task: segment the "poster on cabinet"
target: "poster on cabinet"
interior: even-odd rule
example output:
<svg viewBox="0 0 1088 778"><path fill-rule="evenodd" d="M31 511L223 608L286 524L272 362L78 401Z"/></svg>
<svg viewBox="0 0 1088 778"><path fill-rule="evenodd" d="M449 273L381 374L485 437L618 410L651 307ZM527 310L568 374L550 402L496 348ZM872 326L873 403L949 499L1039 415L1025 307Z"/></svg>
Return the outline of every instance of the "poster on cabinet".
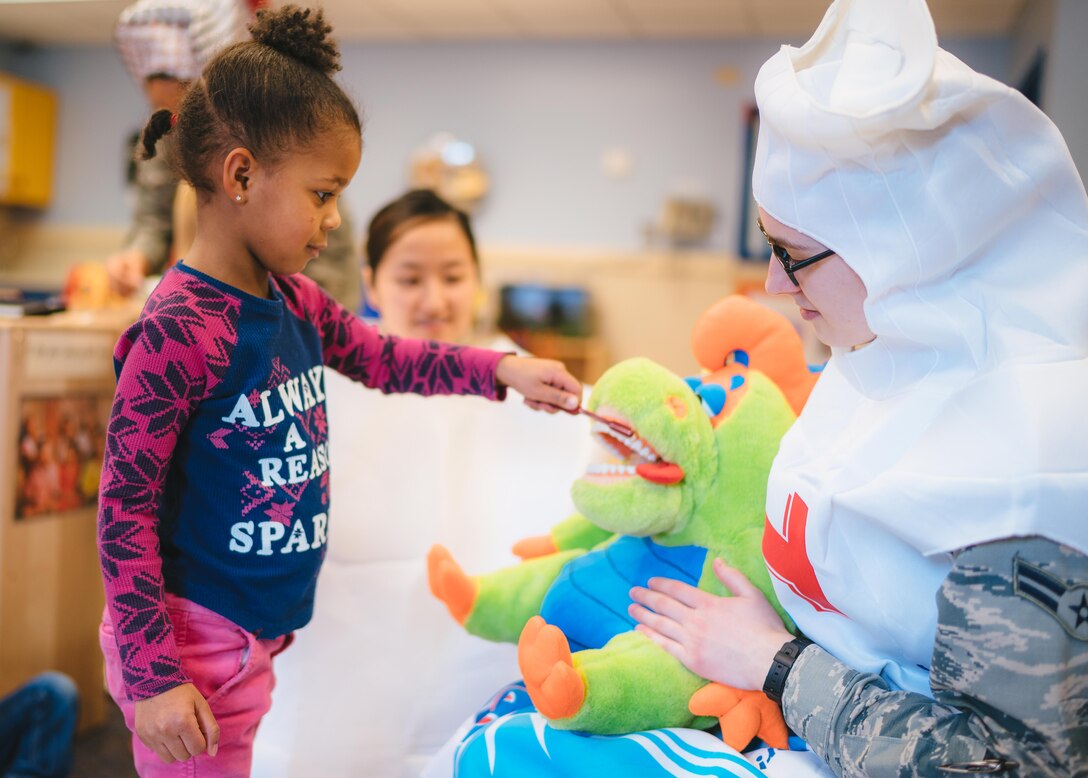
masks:
<svg viewBox="0 0 1088 778"><path fill-rule="evenodd" d="M60 397L24 397L20 399L18 413L19 425L15 474L15 501L13 514L16 521L59 514L96 505L106 425L109 411L109 398L102 395L86 394Z"/></svg>

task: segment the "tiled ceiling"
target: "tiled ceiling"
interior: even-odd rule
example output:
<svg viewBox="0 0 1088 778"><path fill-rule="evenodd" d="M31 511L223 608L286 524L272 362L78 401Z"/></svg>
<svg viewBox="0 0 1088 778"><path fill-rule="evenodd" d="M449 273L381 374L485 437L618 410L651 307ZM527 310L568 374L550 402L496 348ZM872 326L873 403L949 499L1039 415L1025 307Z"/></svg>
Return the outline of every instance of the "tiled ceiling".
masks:
<svg viewBox="0 0 1088 778"><path fill-rule="evenodd" d="M326 0L320 2L340 41L529 40L619 40L735 38L804 38L814 30L828 4L828 0ZM109 44L114 20L129 0L0 0L0 39L41 44ZM1010 33L1027 0L929 0L939 35L959 37L999 37Z"/></svg>

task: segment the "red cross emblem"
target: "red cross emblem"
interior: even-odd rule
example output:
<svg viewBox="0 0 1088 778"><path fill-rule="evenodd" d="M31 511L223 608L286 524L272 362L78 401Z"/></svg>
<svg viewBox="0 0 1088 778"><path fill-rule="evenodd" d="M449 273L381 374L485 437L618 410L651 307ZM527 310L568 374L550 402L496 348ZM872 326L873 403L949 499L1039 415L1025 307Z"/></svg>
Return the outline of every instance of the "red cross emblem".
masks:
<svg viewBox="0 0 1088 778"><path fill-rule="evenodd" d="M820 585L807 553L806 534L808 506L795 492L788 498L783 523L783 537L766 519L762 545L763 553L770 572L789 587L793 592L811 604L817 611L843 614L829 602Z"/></svg>

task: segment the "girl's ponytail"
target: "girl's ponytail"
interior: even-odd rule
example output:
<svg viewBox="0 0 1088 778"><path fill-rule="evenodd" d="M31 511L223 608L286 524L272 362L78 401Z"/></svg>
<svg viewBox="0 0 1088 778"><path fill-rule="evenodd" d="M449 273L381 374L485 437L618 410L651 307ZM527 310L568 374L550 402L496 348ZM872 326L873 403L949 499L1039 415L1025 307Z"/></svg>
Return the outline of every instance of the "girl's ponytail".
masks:
<svg viewBox="0 0 1088 778"><path fill-rule="evenodd" d="M173 128L175 121L175 115L169 109L160 109L153 113L146 124L141 136L142 150L141 159L152 159L156 154L156 143Z"/></svg>

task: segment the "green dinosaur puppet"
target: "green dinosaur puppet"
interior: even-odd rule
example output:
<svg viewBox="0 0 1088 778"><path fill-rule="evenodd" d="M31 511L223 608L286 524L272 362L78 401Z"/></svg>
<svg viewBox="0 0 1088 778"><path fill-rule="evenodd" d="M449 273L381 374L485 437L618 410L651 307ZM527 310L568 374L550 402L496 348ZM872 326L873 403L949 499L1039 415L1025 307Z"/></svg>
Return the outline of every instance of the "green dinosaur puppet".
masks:
<svg viewBox="0 0 1088 778"><path fill-rule="evenodd" d="M519 643L519 663L532 701L553 727L612 735L660 727L691 726L705 729L720 721L726 742L740 749L756 735L783 748L787 734L778 709L760 693L731 690L700 678L633 628L628 590L656 575L677 578L719 595L725 592L711 566L715 556L741 571L778 607L761 552L767 475L781 439L816 381L806 365L800 340L786 319L748 299L734 295L705 312L696 325L692 348L705 374L685 381L649 359L637 358L618 363L603 375L588 400L588 409L633 431L629 436L597 421L592 430L617 458L616 464L594 466L572 486L572 498L580 513L557 525L548 536L526 540L514 548L524 562L486 575L468 577L441 545L433 547L427 560L431 590L470 633L490 640Z"/></svg>

